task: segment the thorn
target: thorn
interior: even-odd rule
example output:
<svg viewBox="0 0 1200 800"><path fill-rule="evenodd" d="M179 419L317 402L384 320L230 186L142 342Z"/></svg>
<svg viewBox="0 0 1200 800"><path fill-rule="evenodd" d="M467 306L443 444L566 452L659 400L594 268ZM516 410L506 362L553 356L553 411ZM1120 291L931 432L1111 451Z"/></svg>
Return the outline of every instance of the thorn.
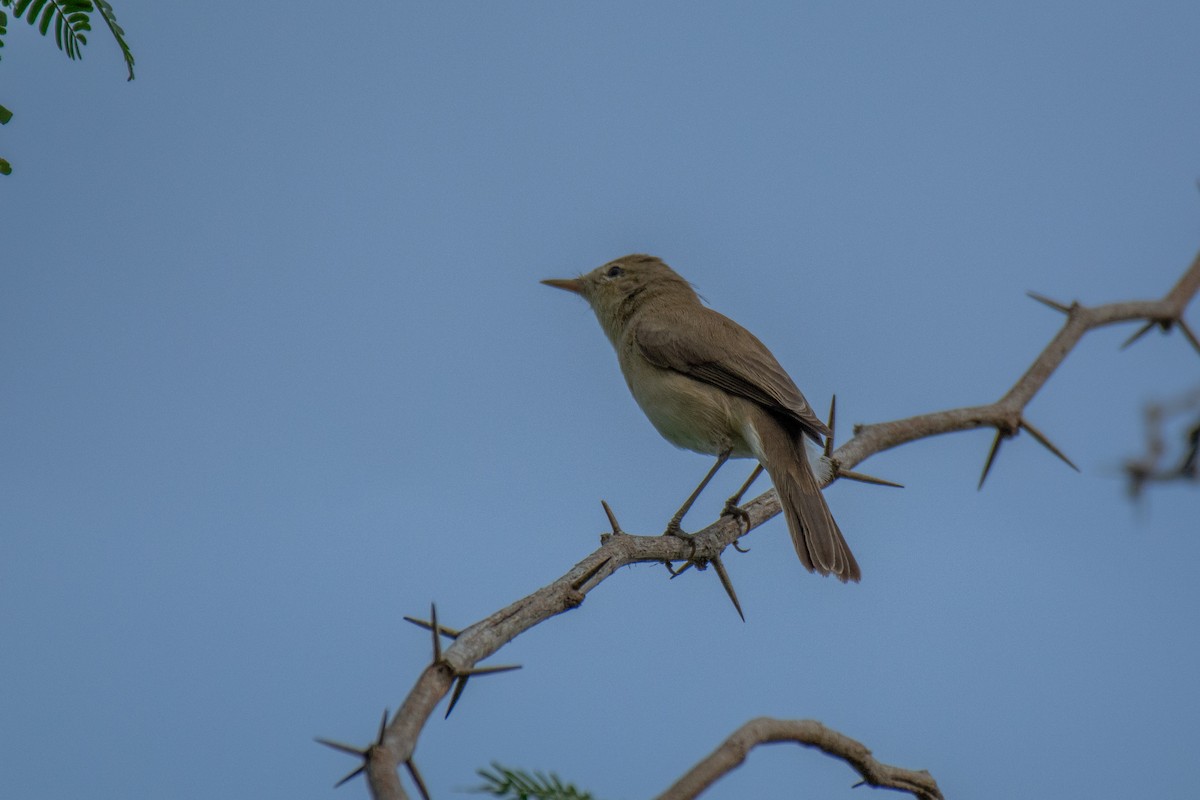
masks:
<svg viewBox="0 0 1200 800"><path fill-rule="evenodd" d="M576 591L581 591L583 586L603 569L612 559L609 557L604 559L583 573L583 575L571 584L572 588Z"/></svg>
<svg viewBox="0 0 1200 800"><path fill-rule="evenodd" d="M455 629L444 626L438 626L439 633L448 638L455 639L461 634L460 630ZM419 627L429 630L433 629L431 623L420 619L404 615L403 619Z"/></svg>
<svg viewBox="0 0 1200 800"><path fill-rule="evenodd" d="M1184 335L1196 351L1200 354L1200 342L1181 316L1177 321L1177 324Z"/></svg>
<svg viewBox="0 0 1200 800"><path fill-rule="evenodd" d="M457 703L466 685L469 675L459 675L456 681L454 689L443 719L447 719Z"/></svg>
<svg viewBox="0 0 1200 800"><path fill-rule="evenodd" d="M494 674L521 669L522 665L497 665L469 668L464 670L456 671L456 684L443 719L448 718L463 692L468 679L474 675L481 675Z"/></svg>
<svg viewBox="0 0 1200 800"><path fill-rule="evenodd" d="M824 449L824 454L826 458L831 457L834 444L834 437L836 409L836 393L831 398L831 402L828 421L828 426L830 433L826 438Z"/></svg>
<svg viewBox="0 0 1200 800"><path fill-rule="evenodd" d="M333 788L339 788L350 780L362 773L366 771L366 764L364 763L335 783Z"/></svg>
<svg viewBox="0 0 1200 800"><path fill-rule="evenodd" d="M390 711L385 708L380 725L379 731L376 741L368 748L360 748L339 742L318 737L315 737L315 741L331 748L363 759L363 763L334 784L334 788L338 788L366 770L368 760L372 749L382 744Z"/></svg>
<svg viewBox="0 0 1200 800"><path fill-rule="evenodd" d="M1019 426L1027 431L1041 444L1074 470L1080 472L1079 468L1064 454L1045 437L1039 430L1034 427L1025 419L1021 419Z"/></svg>
<svg viewBox="0 0 1200 800"><path fill-rule="evenodd" d="M1120 347L1121 351L1127 348L1131 345L1138 339L1154 327L1157 322L1155 321L1150 321L1145 324L1126 340Z"/></svg>
<svg viewBox="0 0 1200 800"><path fill-rule="evenodd" d="M319 737L314 737L314 741L343 753L359 756L364 756L366 752L364 749L343 743Z"/></svg>
<svg viewBox="0 0 1200 800"><path fill-rule="evenodd" d="M998 429L994 441L990 450L976 490L981 490L995 459L1000 447L1002 441L1005 437L1004 432Z"/></svg>
<svg viewBox="0 0 1200 800"><path fill-rule="evenodd" d="M864 779L852 784L851 788L854 789L858 788L862 786L867 785L867 781Z"/></svg>
<svg viewBox="0 0 1200 800"><path fill-rule="evenodd" d="M436 613L436 605L431 602L431 620L430 629L432 633L434 664L440 663L442 659L442 653Z"/></svg>
<svg viewBox="0 0 1200 800"><path fill-rule="evenodd" d="M613 534L619 534L623 533L613 511L606 501L601 500L602 505L610 523Z"/></svg>
<svg viewBox="0 0 1200 800"><path fill-rule="evenodd" d="M1026 291L1027 296L1053 309L1065 314L1070 314L1072 308L1032 291Z"/></svg>
<svg viewBox="0 0 1200 800"><path fill-rule="evenodd" d="M711 562L720 580L722 585L743 622L745 622L745 618L741 607L727 572L721 560L719 555L712 558Z"/></svg>
<svg viewBox="0 0 1200 800"><path fill-rule="evenodd" d="M837 469L837 477L859 482L877 485L899 488L905 488L904 485L894 482L861 473L848 470Z"/></svg>
<svg viewBox="0 0 1200 800"><path fill-rule="evenodd" d="M751 551L749 547L744 548L739 544L739 540L735 540L732 545L737 552L745 554Z"/></svg>
<svg viewBox="0 0 1200 800"><path fill-rule="evenodd" d="M502 673L521 669L523 665L496 665L490 666L474 667L460 671L456 674L463 677L468 677L474 675L482 675Z"/></svg>
<svg viewBox="0 0 1200 800"><path fill-rule="evenodd" d="M386 731L389 714L389 710L385 707L381 720L377 737L375 743L377 745L381 745Z"/></svg>
<svg viewBox="0 0 1200 800"><path fill-rule="evenodd" d="M414 760L410 758L404 763L423 800L431 800L427 787L420 774L417 768Z"/></svg>

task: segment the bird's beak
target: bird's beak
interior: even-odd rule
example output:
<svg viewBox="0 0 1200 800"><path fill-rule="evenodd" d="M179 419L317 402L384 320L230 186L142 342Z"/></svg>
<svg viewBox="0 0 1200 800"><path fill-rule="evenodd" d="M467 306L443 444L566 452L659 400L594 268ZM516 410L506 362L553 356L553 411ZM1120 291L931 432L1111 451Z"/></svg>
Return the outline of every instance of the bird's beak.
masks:
<svg viewBox="0 0 1200 800"><path fill-rule="evenodd" d="M579 279L548 279L540 281L541 283L552 287L561 289L582 295L584 287L583 281Z"/></svg>

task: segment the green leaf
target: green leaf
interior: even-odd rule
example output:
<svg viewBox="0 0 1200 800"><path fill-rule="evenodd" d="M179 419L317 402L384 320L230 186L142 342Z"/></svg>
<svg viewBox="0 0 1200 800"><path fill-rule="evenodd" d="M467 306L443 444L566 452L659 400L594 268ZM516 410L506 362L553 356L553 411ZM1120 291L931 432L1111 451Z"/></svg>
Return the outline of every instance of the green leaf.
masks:
<svg viewBox="0 0 1200 800"><path fill-rule="evenodd" d="M540 772L531 773L518 769L510 769L496 762L491 762L492 771L481 769L476 772L486 783L482 786L478 787L473 791L511 800L595 800L590 793L578 789L570 783L564 784L558 776L553 773L547 774Z"/></svg>
<svg viewBox="0 0 1200 800"><path fill-rule="evenodd" d="M2 105L0 105L0 124L7 124L11 120L13 113L8 109Z"/></svg>
<svg viewBox="0 0 1200 800"><path fill-rule="evenodd" d="M27 14L26 15L26 20L30 25L35 24L39 13L45 4L46 0L32 0L29 5Z"/></svg>
<svg viewBox="0 0 1200 800"><path fill-rule="evenodd" d="M10 175L12 171L11 165L8 161L3 158L0 158L0 174L6 175Z"/></svg>
<svg viewBox="0 0 1200 800"><path fill-rule="evenodd" d="M128 80L132 81L134 77L134 57L130 48L124 38L124 31L117 23L111 4L106 0L95 0L95 6L110 29L122 51L128 72Z"/></svg>

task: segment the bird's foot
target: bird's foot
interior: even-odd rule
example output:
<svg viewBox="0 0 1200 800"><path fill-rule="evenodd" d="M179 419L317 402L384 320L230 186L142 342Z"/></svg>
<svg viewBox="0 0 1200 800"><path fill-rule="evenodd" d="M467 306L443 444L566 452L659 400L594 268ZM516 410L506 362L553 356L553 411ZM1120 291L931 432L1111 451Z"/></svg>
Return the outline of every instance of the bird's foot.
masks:
<svg viewBox="0 0 1200 800"><path fill-rule="evenodd" d="M670 536L681 539L689 544L690 550L689 554L682 567L675 569L670 562L664 562L673 578L693 566L701 566L695 558L696 546L693 536L682 529L680 519L674 518L669 523L661 536Z"/></svg>
<svg viewBox="0 0 1200 800"><path fill-rule="evenodd" d="M681 520L676 518L671 520L666 527L662 535L665 536L673 536L687 540L691 540L691 535L684 531L681 526Z"/></svg>
<svg viewBox="0 0 1200 800"><path fill-rule="evenodd" d="M749 513L738 505L731 499L726 501L725 505L720 513L722 517L729 516L737 520L741 524L745 525L746 532L749 532L751 525L751 519Z"/></svg>

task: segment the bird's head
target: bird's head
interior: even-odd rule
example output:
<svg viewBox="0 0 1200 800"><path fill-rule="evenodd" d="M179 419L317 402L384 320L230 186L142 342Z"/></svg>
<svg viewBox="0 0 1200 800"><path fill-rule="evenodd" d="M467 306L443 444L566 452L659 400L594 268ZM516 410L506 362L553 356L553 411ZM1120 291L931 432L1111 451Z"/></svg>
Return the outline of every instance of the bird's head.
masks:
<svg viewBox="0 0 1200 800"><path fill-rule="evenodd" d="M615 341L627 322L642 308L649 304L675 299L700 302L690 284L680 276L659 258L643 254L632 254L614 260L576 278L542 280L543 284L578 294L588 301L609 337Z"/></svg>

